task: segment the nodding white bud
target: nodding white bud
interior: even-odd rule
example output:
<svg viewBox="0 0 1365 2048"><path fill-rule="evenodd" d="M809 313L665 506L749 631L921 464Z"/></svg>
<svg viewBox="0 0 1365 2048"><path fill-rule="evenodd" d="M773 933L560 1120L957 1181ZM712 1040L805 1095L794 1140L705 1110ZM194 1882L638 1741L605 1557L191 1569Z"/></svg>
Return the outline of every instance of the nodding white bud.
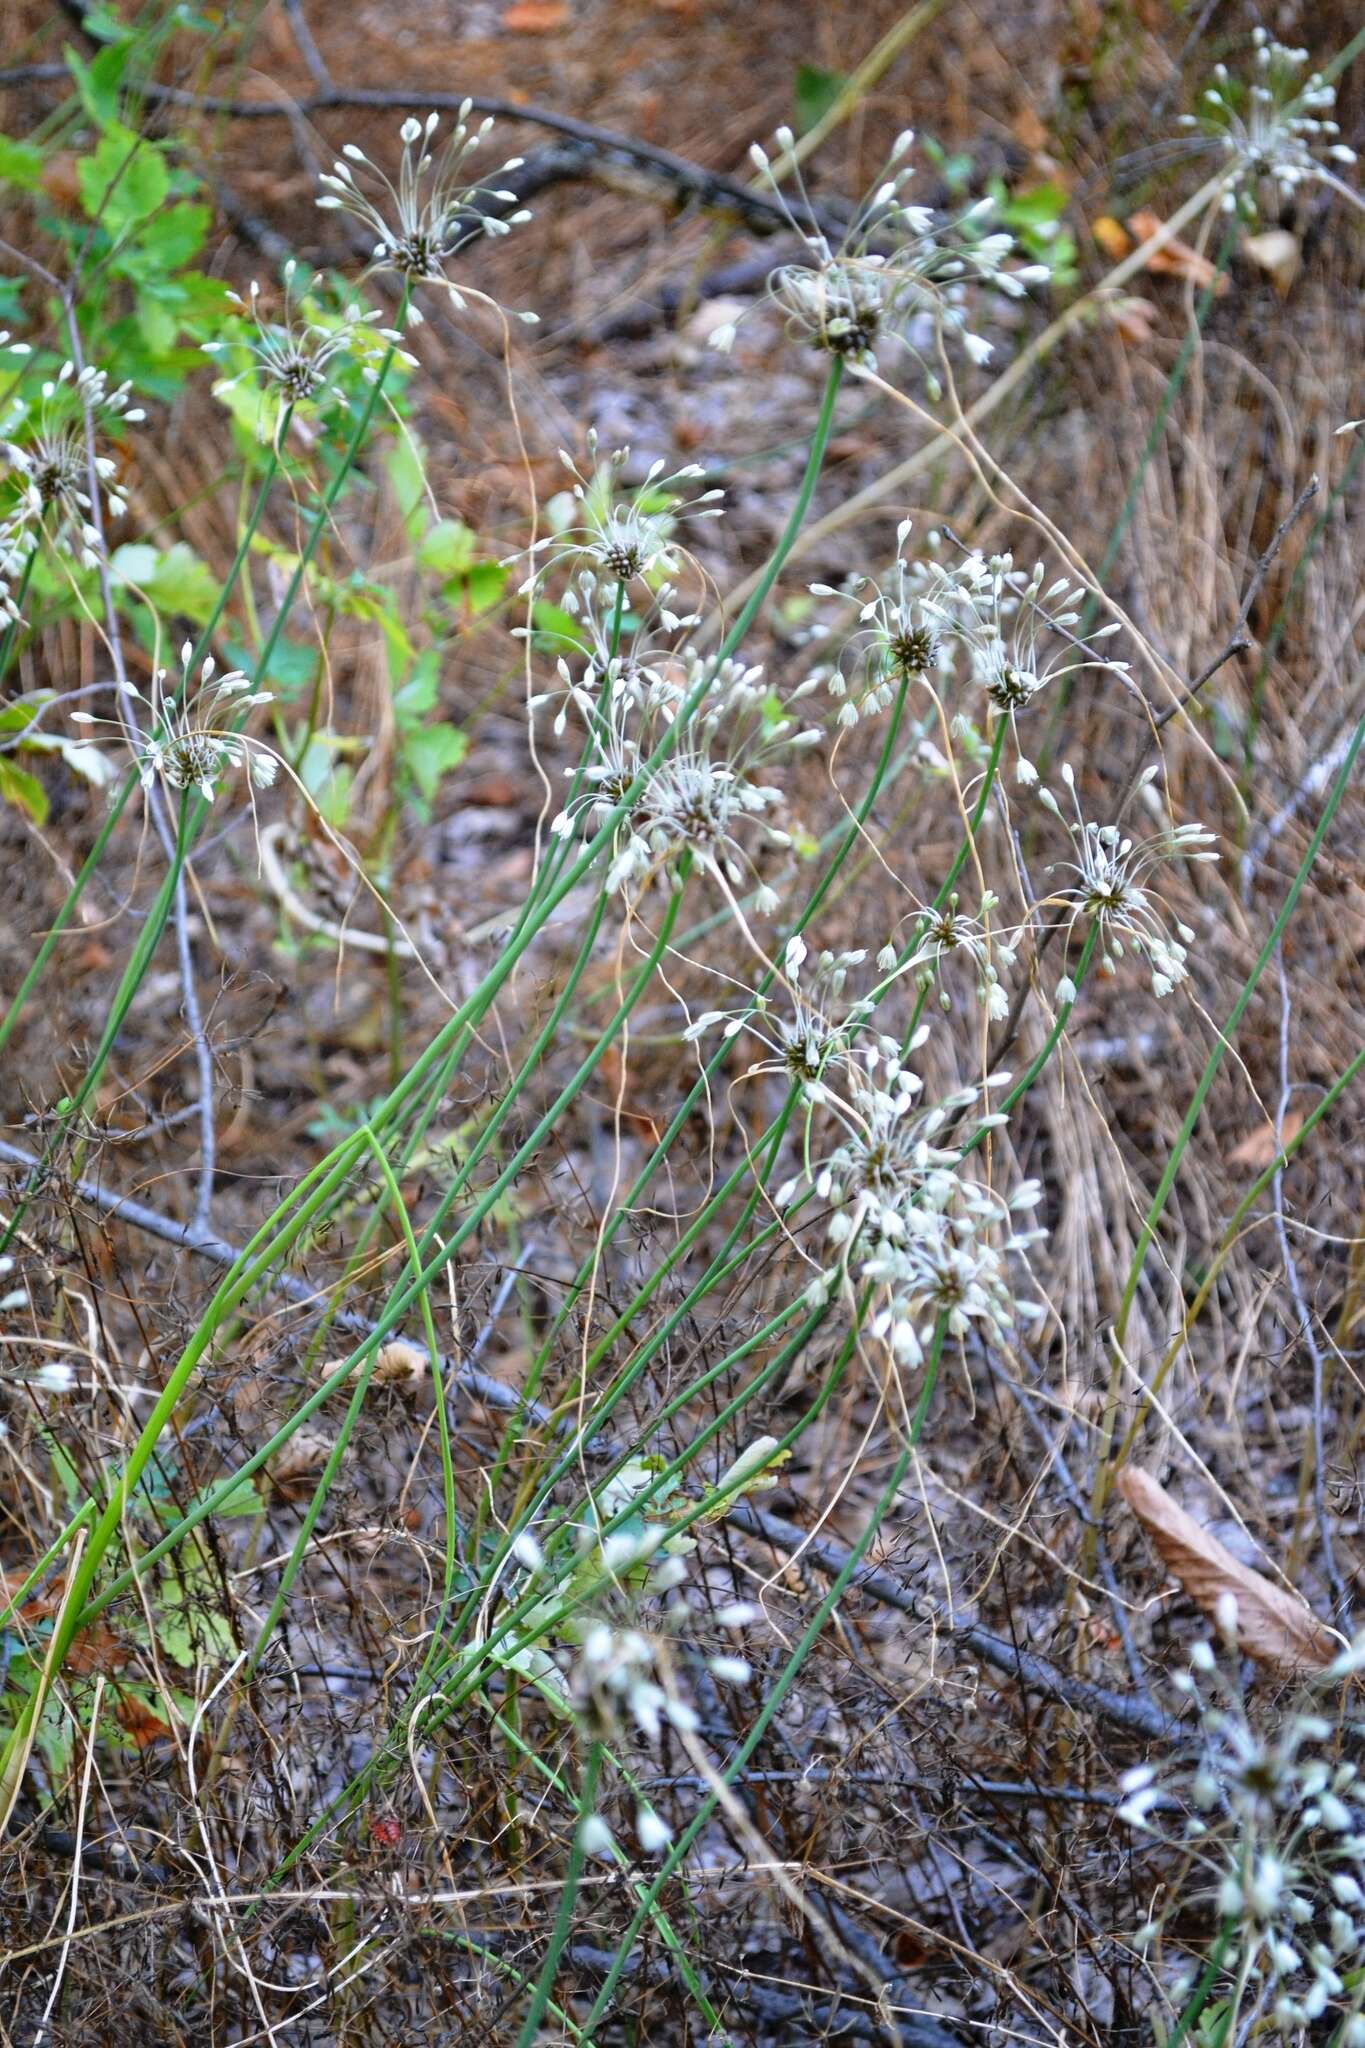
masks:
<svg viewBox="0 0 1365 2048"><path fill-rule="evenodd" d="M656 1854L662 1852L672 1839L671 1832L667 1825L652 1808L642 1807L637 1811L636 1830L641 1849L647 1854Z"/></svg>
<svg viewBox="0 0 1365 2048"><path fill-rule="evenodd" d="M512 1545L512 1554L518 1563L529 1572L540 1571L544 1561L543 1552L539 1543L530 1531L521 1531Z"/></svg>
<svg viewBox="0 0 1365 2048"><path fill-rule="evenodd" d="M758 143L752 143L748 152L750 159L758 169L765 171L769 169L769 159L766 153Z"/></svg>
<svg viewBox="0 0 1365 2048"><path fill-rule="evenodd" d="M584 1854L601 1859L610 1859L613 1846L613 1839L609 1827L599 1815L592 1814L585 1817L580 1825L579 1842Z"/></svg>
<svg viewBox="0 0 1365 2048"><path fill-rule="evenodd" d="M775 129L775 140L784 153L789 152L795 147L795 138L791 127L785 124Z"/></svg>

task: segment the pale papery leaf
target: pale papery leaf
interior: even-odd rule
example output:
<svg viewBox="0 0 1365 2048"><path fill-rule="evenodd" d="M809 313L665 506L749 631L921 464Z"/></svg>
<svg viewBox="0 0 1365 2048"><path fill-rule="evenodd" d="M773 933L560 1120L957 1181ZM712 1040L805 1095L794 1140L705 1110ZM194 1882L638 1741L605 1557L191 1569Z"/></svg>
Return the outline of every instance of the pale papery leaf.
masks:
<svg viewBox="0 0 1365 2048"><path fill-rule="evenodd" d="M1119 1473L1116 1484L1119 1493L1141 1524L1162 1561L1204 1613L1213 1618L1220 1600L1230 1594L1237 1604L1236 1635L1239 1651L1286 1677L1326 1668L1341 1646L1300 1595L1283 1587L1236 1559L1220 1541L1183 1509L1150 1473L1129 1465Z"/></svg>

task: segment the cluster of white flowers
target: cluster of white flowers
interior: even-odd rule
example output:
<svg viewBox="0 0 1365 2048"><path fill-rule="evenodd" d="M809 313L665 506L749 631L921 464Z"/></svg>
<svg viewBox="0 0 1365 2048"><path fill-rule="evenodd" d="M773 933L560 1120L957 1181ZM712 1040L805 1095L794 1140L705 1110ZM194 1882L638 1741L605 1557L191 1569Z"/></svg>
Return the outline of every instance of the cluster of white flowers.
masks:
<svg viewBox="0 0 1365 2048"><path fill-rule="evenodd" d="M564 839L582 827L594 832L621 805L608 873L607 888L634 892L654 873L676 882L686 858L728 885L754 883L760 915L776 909L776 894L759 878L749 844L790 845L790 835L772 820L785 801L783 790L764 777L777 757L819 743L822 733L801 727L789 711L815 684L807 680L778 710L758 668L733 659L706 659L686 643L694 617L676 612L668 585L619 646L621 567L605 572L598 550L599 527L592 523L560 547L585 553L594 566L576 576L568 594L577 633L590 652L578 679L568 659L560 657L555 730L562 733L571 709L577 712L585 733L585 757L566 769L571 791L550 829ZM658 550L650 565L661 566L669 538L651 527ZM682 636L672 645L657 637L657 629Z"/></svg>
<svg viewBox="0 0 1365 2048"><path fill-rule="evenodd" d="M951 571L941 568L924 605L931 616L938 620L945 635L967 648L973 677L999 713L1009 719L1017 741L1016 717L1048 684L1091 668L1119 675L1127 674L1127 664L1092 652L1093 644L1121 630L1116 622L1103 626L1085 642L1074 636L1085 588L1060 576L1043 589L1047 574L1040 562L1027 572L1016 569L1011 553L985 557L973 550ZM1025 754L1019 753L1016 771L1021 782L1034 782L1037 776Z"/></svg>
<svg viewBox="0 0 1365 2048"><path fill-rule="evenodd" d="M203 659L196 678L192 671L194 649L188 641L182 647L179 687L166 690L167 670L155 669L149 695L127 683L126 695L148 706L152 722L152 732L139 738L137 760L142 787L149 790L158 779L178 793L195 787L210 802L224 773L246 762L254 786L269 787L277 772L276 756L262 743L222 722L227 716L242 716L253 707L272 701L270 692L252 691L248 676L236 669L217 676L214 658ZM93 726L115 723L84 712L72 712L73 722Z"/></svg>
<svg viewBox="0 0 1365 2048"><path fill-rule="evenodd" d="M920 1026L905 1046L876 1026L873 1010L885 987L844 1005L845 977L865 956L820 954L811 991L799 984L808 949L800 938L790 941L782 959L791 1016L777 1017L770 1002L752 1003L739 1013L709 1012L688 1028L693 1039L718 1026L726 1037L751 1032L767 1050L749 1071L786 1073L809 1107L800 1170L776 1189L776 1208L791 1213L813 1198L829 1207L824 1234L833 1256L808 1289L811 1303L828 1302L838 1291L873 1289L870 1328L901 1366L918 1366L941 1319L950 1335L963 1337L974 1324L981 1333L1001 1338L1038 1311L1015 1295L1011 1267L1043 1233L1022 1227L1020 1219L1041 1199L1038 1183L1028 1181L1006 1197L974 1175L953 1135L972 1110L974 1136L1006 1121L979 1104L1010 1078L999 1073L926 1106L922 1079L906 1061L928 1038L928 1026ZM895 950L888 947L877 964L899 972L917 968L918 947L897 968Z"/></svg>
<svg viewBox="0 0 1365 2048"><path fill-rule="evenodd" d="M762 916L777 909L777 894L759 877L749 845L752 837L777 849L791 845L790 833L772 821L787 800L779 784L759 779L779 755L820 743L820 731L800 728L791 716L774 716L762 669L730 658L716 665L692 650L683 656L677 679L639 695L628 686L616 693L615 704L637 716L632 733L608 728L601 768L589 767L589 777L605 777L618 802L623 792L619 777L629 767L633 781L659 743L676 728L681 734L662 760L647 772L641 792L620 824L607 887L636 890L651 873L662 872L676 880L684 858L731 885L755 884L755 907Z"/></svg>
<svg viewBox="0 0 1365 2048"><path fill-rule="evenodd" d="M401 347L401 335L396 329L379 326L380 313L353 300L330 324L309 315L309 296L322 281L319 273L300 278L293 258L283 268L284 295L278 322L263 317L260 303L261 287L253 280L247 298L232 292L228 294L255 328L255 336L245 344L265 387L273 387L290 406L317 400L326 387L333 364L340 358L357 359L368 382L378 379L377 360L388 343L407 366L416 367L417 358ZM203 343L204 354L231 356L241 344L226 340ZM232 377L219 390L240 381Z"/></svg>
<svg viewBox="0 0 1365 2048"><path fill-rule="evenodd" d="M446 263L479 234L499 237L532 217L526 208L502 215L487 209L487 204L516 205L517 194L466 176L467 159L485 140L493 124L490 118L470 128L471 102L462 103L455 128L438 154L431 147L441 117L434 111L423 122L409 116L399 127L402 150L397 185L355 144L346 144L331 173L320 178L325 194L315 202L321 208L345 211L375 238L372 261L376 268L393 269L411 285L435 280L445 285L457 306L461 298L446 276ZM517 169L524 159L513 156L492 175L496 178ZM421 318L416 306L408 308L410 320Z"/></svg>
<svg viewBox="0 0 1365 2048"><path fill-rule="evenodd" d="M1173 825L1164 821L1155 832L1138 838L1124 832L1121 820L1103 826L1085 820L1081 812L1072 769L1067 763L1060 771L1071 797L1075 820L1064 819L1076 858L1057 867L1076 878L1058 893L1069 910L1065 927L1068 940L1078 922L1097 929L1102 971L1114 972L1128 950L1147 960L1154 995L1166 996L1186 977L1188 949L1197 936L1191 927L1170 914L1151 886L1155 869L1178 858L1200 863L1218 860L1214 835L1198 824ZM1160 770L1154 764L1139 777L1132 794L1160 811L1160 798L1156 785ZM1057 989L1059 1000L1074 1001L1076 987L1064 976ZM1060 819L1063 813L1050 791L1040 790L1040 800ZM1166 926L1170 915L1176 936Z"/></svg>
<svg viewBox="0 0 1365 2048"><path fill-rule="evenodd" d="M705 1611L684 1594L695 1538L673 1532L666 1504L678 1481L667 1481L647 1504L635 1505L648 1486L656 1485L661 1459L632 1458L597 1492L592 1509L578 1527L575 1557L568 1575L551 1585L537 1541L526 1533L513 1548L528 1592L545 1582L544 1596L523 1614L522 1633L528 1644L508 1657L559 1711L573 1716L589 1741L657 1743L666 1726L688 1735L700 1727L699 1716L678 1682L688 1670L703 1670L719 1684L742 1685L750 1679L750 1664L737 1654L700 1647L701 1632L744 1630L759 1618L759 1609L738 1601ZM671 1836L651 1807L641 1806L636 1815L636 1837L647 1854L662 1851ZM584 1846L593 1854L610 1855L613 1840L601 1815L593 1815ZM603 1536L601 1527L610 1521L619 1525Z"/></svg>
<svg viewBox="0 0 1365 2048"><path fill-rule="evenodd" d="M1358 1968L1365 1941L1365 1792L1357 1764L1343 1753L1343 1728L1309 1699L1265 1727L1255 1725L1236 1679L1235 1600L1228 1594L1218 1617L1226 1649L1226 1670L1208 1643L1198 1644L1177 1685L1196 1711L1192 1746L1159 1768L1146 1765L1125 1775L1120 1816L1135 1827L1157 1834L1173 1803L1184 1811L1182 1850L1193 1859L1207 1899L1231 1937L1223 1965L1235 2006L1224 2038L1244 2039L1252 2023L1302 2041L1305 2029L1330 2020L1342 2029L1332 2037L1349 2048L1365 2045L1365 1985ZM1363 1652L1357 1645L1315 1682L1323 1698L1360 1667ZM1183 1973L1171 1990L1178 2001L1188 1997L1194 1977ZM1161 1930L1157 1921L1142 1929L1140 1939L1150 1948ZM1179 1904L1189 1904L1188 1879L1181 1879Z"/></svg>
<svg viewBox="0 0 1365 2048"><path fill-rule="evenodd" d="M978 998L991 1017L999 1022L1008 1013L1008 996L999 974L1015 965L1016 951L1009 937L991 930L987 921L1000 902L994 891L987 890L981 899L980 912L976 917L959 910L960 896L954 891L940 908L929 907L922 920L923 929L907 964L922 988L929 988L938 979L947 963L954 961L970 962L976 978ZM939 1000L945 1010L952 1008L950 992L941 986ZM895 955L878 961L890 968Z"/></svg>
<svg viewBox="0 0 1365 2048"><path fill-rule="evenodd" d="M1272 188L1278 202L1292 199L1304 181L1317 180L1328 184L1358 205L1360 201L1330 170L1331 163L1353 164L1356 152L1340 141L1340 126L1330 117L1336 90L1317 73L1306 73L1309 51L1280 44L1259 26L1252 32L1255 72L1249 82L1232 78L1226 66L1219 64L1202 96L1200 113L1182 117L1182 125L1198 131L1232 159L1238 176L1222 202L1229 211L1239 203L1254 214L1257 187L1263 180Z"/></svg>
<svg viewBox="0 0 1365 2048"><path fill-rule="evenodd" d="M821 671L830 693L839 703L838 724L849 728L865 717L890 708L903 684L924 679L950 663L951 655L938 621L926 602L934 577L932 565L910 559L907 549L913 523L906 519L898 528L896 561L885 581L855 575L840 589L820 582L809 586L813 596L858 602L858 628L843 640L839 656L830 668Z"/></svg>
<svg viewBox="0 0 1365 2048"><path fill-rule="evenodd" d="M635 583L654 584L677 575L681 563L676 526L681 517L722 517L724 492L717 486L689 495L690 487L707 474L699 464L689 464L669 473L664 459L655 459L636 488L623 495L619 482L631 455L628 447L615 448L600 464L597 459L598 439L594 429L586 436L589 467L586 475L565 450L559 456L573 480L567 492L549 507L556 529L532 547L532 556L541 558L522 587L523 595L534 590L553 567L586 558L603 577L622 587Z"/></svg>
<svg viewBox="0 0 1365 2048"><path fill-rule="evenodd" d="M1015 1295L1009 1262L1024 1256L1043 1233L1017 1224L1041 1199L1037 1182L1024 1182L1007 1197L971 1174L960 1146L941 1143L978 1104L1010 1077L998 1074L925 1105L922 1079L906 1065L895 1039L871 1032L850 1059L845 1087L826 1096L833 1143L827 1154L777 1190L777 1205L787 1209L808 1193L831 1206L825 1235L837 1258L812 1284L811 1299L828 1300L838 1285L869 1286L875 1291L870 1327L902 1367L919 1366L940 1319L951 1337L964 1337L975 1324L981 1334L999 1338L1039 1310ZM997 1127L1006 1120L995 1112L977 1111L975 1132ZM929 1033L921 1026L907 1050L917 1051Z"/></svg>
<svg viewBox="0 0 1365 2048"><path fill-rule="evenodd" d="M790 224L805 246L805 260L779 268L769 281L770 293L794 332L833 355L875 369L877 349L885 342L897 342L921 363L931 395L939 395L938 378L921 353L940 334L956 336L971 359L979 364L990 358L991 344L967 327L967 286L985 280L1012 297L1048 277L1046 266L1003 267L1015 246L1009 233L981 231L995 201L979 200L954 221L937 223L931 208L909 204L901 194L913 173L905 162L915 138L910 130L899 135L872 193L858 205L836 245L821 228L798 171L794 171L800 211L788 205L780 179L783 163L794 165L795 137L789 128L779 128L774 139L781 154L777 168L759 144L751 147L751 159L786 210ZM734 324L715 330L710 345L727 350L735 338Z"/></svg>
<svg viewBox="0 0 1365 2048"><path fill-rule="evenodd" d="M912 561L907 550L912 528L908 519L898 527L896 562L886 580L854 578L841 591L823 583L809 586L816 597L860 600L859 628L846 642L836 664L819 672L840 704L839 721L844 726L890 706L901 682L951 677L958 654L966 653L971 677L1018 737L1016 718L1048 684L1088 669L1126 676L1129 664L1097 652L1094 644L1121 630L1114 622L1083 639L1077 635L1085 589L1064 576L1050 581L1041 562L1028 569L1016 568L1012 554L985 555L968 549L952 568L935 559ZM1021 751L1016 770L1022 782L1036 782L1036 770Z"/></svg>
<svg viewBox="0 0 1365 2048"><path fill-rule="evenodd" d="M736 1011L712 1010L695 1017L684 1033L685 1042L695 1042L718 1027L723 1038L731 1039L743 1032L758 1040L765 1052L748 1068L748 1074L775 1073L784 1075L796 1086L803 1101L814 1106L827 1100L829 1081L835 1071L847 1065L850 1047L874 1010L874 998L865 995L846 1005L843 994L849 973L868 957L863 949L840 952L822 951L816 958L809 986L803 984L803 970L810 951L799 935L788 942L783 955L783 997L780 1008L764 993L755 993Z"/></svg>
<svg viewBox="0 0 1365 2048"><path fill-rule="evenodd" d="M42 533L54 543L74 534L85 566L95 566L101 539L93 519L92 487L100 489L109 515L120 518L127 507L112 483L118 467L113 457L96 451L92 464L87 447L87 418L104 423L136 424L146 417L142 409L129 405L130 384L111 387L106 372L87 365L79 371L67 360L54 378L43 381L36 404L22 400L4 421L7 454L18 490L0 529L0 581L11 581Z"/></svg>

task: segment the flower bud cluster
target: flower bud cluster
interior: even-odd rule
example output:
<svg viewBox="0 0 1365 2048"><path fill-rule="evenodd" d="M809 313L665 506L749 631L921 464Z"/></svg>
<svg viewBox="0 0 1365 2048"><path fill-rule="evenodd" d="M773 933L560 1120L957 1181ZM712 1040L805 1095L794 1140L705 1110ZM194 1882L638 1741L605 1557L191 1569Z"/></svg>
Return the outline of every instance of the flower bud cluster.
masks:
<svg viewBox="0 0 1365 2048"><path fill-rule="evenodd" d="M1236 2006L1225 2037L1238 2038L1238 2021L1257 2015L1266 2026L1297 2042L1321 2022L1345 2027L1335 2038L1358 2047L1365 2039L1359 1960L1365 1941L1365 1792L1357 1762L1344 1752L1342 1723L1321 1710L1365 1660L1365 1645L1344 1653L1285 1714L1253 1715L1237 1680L1235 1598L1228 1594L1221 1614L1222 1661L1208 1642L1196 1645L1189 1670L1176 1684L1195 1712L1191 1743L1160 1766L1145 1765L1125 1774L1120 1816L1131 1825L1180 1845L1202 1895L1230 1937L1222 1964ZM1193 1979L1183 1974L1170 1988L1177 2002L1189 1996ZM1144 1946L1152 1947L1161 1932L1159 1918L1140 1931ZM1189 1882L1182 1879L1179 1904L1188 1909ZM1168 1821L1173 1808L1184 1821Z"/></svg>

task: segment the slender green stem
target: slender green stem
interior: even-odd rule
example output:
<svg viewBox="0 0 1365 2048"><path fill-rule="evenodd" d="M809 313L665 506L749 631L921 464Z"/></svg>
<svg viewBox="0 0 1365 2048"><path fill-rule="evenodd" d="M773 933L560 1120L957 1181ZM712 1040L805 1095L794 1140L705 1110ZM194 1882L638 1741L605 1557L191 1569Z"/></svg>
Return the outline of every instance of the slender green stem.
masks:
<svg viewBox="0 0 1365 2048"><path fill-rule="evenodd" d="M907 1436L865 1527L821 1602L783 1669L768 1692L751 1728L718 1774L727 1785L732 1784L764 1736L897 1497L916 1448L935 1385L945 1332L939 1325L926 1363L924 1384ZM653 1906L715 1811L717 1794L708 1793L669 1851L618 1946L617 1954L585 2022L585 2030L590 2036L608 2008L626 1961Z"/></svg>
<svg viewBox="0 0 1365 2048"><path fill-rule="evenodd" d="M586 1855L587 1824L595 1817L595 1804L603 1757L603 1746L598 1740L589 1744L580 1790L574 1834L565 1878L552 1929L550 1943L515 2048L534 2048L570 1931Z"/></svg>

